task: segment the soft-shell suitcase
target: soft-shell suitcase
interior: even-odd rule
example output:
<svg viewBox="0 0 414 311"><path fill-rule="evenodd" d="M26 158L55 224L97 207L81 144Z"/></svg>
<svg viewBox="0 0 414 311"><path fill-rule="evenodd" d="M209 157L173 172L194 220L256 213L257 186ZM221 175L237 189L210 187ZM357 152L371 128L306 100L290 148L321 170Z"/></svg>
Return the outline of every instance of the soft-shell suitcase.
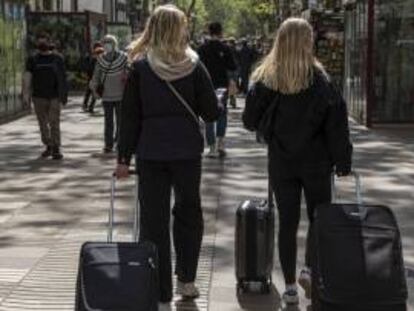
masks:
<svg viewBox="0 0 414 311"><path fill-rule="evenodd" d="M356 182L357 204L326 204L318 206L313 227L313 245L312 280L313 284L312 299L313 311L406 311L407 289L400 234L396 219L390 208L380 205L367 205L362 203L361 182L358 174L354 174ZM333 179L333 192L335 195L335 188Z"/></svg>
<svg viewBox="0 0 414 311"><path fill-rule="evenodd" d="M134 210L134 219L133 242L112 242L114 217L114 202L116 177L113 175L111 183L111 203L109 215L108 236L108 242L85 242L81 249L76 292L75 311L158 311L158 258L156 246L149 242L138 242L138 219L139 213L138 194L136 198L136 206Z"/></svg>
<svg viewBox="0 0 414 311"><path fill-rule="evenodd" d="M260 292L269 294L272 282L273 257L274 249L274 223L275 223L273 194L269 183L269 196L267 201L255 199L244 201L237 210L236 217L235 250L237 289L239 293L243 293L247 292L255 285L260 285Z"/></svg>

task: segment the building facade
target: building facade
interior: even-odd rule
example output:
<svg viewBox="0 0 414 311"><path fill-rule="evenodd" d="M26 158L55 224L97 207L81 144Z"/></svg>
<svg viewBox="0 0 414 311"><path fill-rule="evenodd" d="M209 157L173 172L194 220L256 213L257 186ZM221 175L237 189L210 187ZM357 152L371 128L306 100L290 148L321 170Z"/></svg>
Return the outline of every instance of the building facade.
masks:
<svg viewBox="0 0 414 311"><path fill-rule="evenodd" d="M346 38L345 57L345 77L344 90L352 115L360 122L369 126L384 123L414 123L414 4L412 0L355 0L346 2L345 34Z"/></svg>
<svg viewBox="0 0 414 311"><path fill-rule="evenodd" d="M28 111L29 107L24 105L21 94L22 86L22 77L25 67L25 50L26 33L25 10L25 1L13 0L0 0L0 122L6 121Z"/></svg>
<svg viewBox="0 0 414 311"><path fill-rule="evenodd" d="M29 0L29 7L32 12L81 12L90 11L96 13L107 14L107 22L122 23L129 23L128 12L128 0Z"/></svg>

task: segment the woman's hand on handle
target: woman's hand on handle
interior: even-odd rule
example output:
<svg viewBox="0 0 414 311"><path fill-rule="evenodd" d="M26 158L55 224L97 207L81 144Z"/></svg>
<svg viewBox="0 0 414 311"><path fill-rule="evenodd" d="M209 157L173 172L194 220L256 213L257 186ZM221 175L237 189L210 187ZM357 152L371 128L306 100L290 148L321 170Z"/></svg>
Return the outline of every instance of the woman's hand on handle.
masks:
<svg viewBox="0 0 414 311"><path fill-rule="evenodd" d="M118 164L115 171L115 176L119 179L124 179L129 177L129 166L124 164Z"/></svg>

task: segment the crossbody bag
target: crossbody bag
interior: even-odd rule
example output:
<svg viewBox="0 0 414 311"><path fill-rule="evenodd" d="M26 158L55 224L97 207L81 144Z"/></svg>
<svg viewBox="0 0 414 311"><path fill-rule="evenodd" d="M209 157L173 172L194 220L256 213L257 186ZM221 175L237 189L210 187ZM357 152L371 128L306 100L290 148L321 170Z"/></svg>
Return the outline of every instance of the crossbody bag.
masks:
<svg viewBox="0 0 414 311"><path fill-rule="evenodd" d="M178 91L169 81L165 81L167 86L176 97L185 109L189 112L192 117L192 118L197 126L197 127L201 134L202 134L203 123L199 118L194 111L190 106L188 103Z"/></svg>

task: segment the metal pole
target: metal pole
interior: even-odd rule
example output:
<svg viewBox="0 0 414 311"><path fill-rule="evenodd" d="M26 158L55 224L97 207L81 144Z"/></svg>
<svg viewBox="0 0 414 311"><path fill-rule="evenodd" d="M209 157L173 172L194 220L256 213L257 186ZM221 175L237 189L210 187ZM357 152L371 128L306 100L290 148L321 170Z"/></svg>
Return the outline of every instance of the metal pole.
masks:
<svg viewBox="0 0 414 311"><path fill-rule="evenodd" d="M367 127L372 127L372 116L375 103L375 86L374 61L375 56L374 49L374 42L375 10L375 0L368 0L368 22L367 26L368 28L367 57L366 77L367 85L366 96L367 94L367 114L366 123Z"/></svg>

